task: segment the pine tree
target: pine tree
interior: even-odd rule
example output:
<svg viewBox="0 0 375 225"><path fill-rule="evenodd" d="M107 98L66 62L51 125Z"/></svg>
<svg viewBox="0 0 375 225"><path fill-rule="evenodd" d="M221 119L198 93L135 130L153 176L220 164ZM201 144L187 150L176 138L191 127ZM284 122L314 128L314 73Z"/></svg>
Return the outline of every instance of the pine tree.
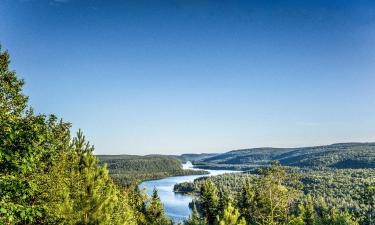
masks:
<svg viewBox="0 0 375 225"><path fill-rule="evenodd" d="M336 209L335 208L331 210L331 214L329 218L329 224L336 225L359 225L359 222L355 219L353 217L348 211L340 212Z"/></svg>
<svg viewBox="0 0 375 225"><path fill-rule="evenodd" d="M203 215L206 219L208 224L212 224L215 222L216 216L218 212L218 203L219 205L218 198L218 192L216 187L214 183L210 181L205 181L207 182L204 182L201 188L201 203Z"/></svg>
<svg viewBox="0 0 375 225"><path fill-rule="evenodd" d="M183 224L187 225L204 225L205 223L200 217L195 203L193 203L193 211L191 216L189 216L188 220Z"/></svg>
<svg viewBox="0 0 375 225"><path fill-rule="evenodd" d="M229 202L222 215L223 216L218 215L217 218L219 225L242 225L247 223L243 220L245 219L240 219L240 214L238 210Z"/></svg>
<svg viewBox="0 0 375 225"><path fill-rule="evenodd" d="M330 211L326 202L323 197L319 197L316 202L317 204L316 212L317 214L317 224L322 225L331 223L330 222Z"/></svg>
<svg viewBox="0 0 375 225"><path fill-rule="evenodd" d="M227 188L223 187L219 192L218 210L219 215L220 214L223 214L225 209L228 205L228 204L232 202L232 201L229 195Z"/></svg>
<svg viewBox="0 0 375 225"><path fill-rule="evenodd" d="M374 224L375 224L375 217L374 219L375 211L375 187L374 185L366 184L362 194L361 193L361 198L360 200L363 204L368 206L367 210L366 211L366 222L371 225Z"/></svg>
<svg viewBox="0 0 375 225"><path fill-rule="evenodd" d="M138 225L146 225L147 223L146 217L147 211L146 206L147 196L144 192L139 190L138 186L134 186L136 187L134 189L130 191L129 196L129 203L134 212L133 213Z"/></svg>
<svg viewBox="0 0 375 225"><path fill-rule="evenodd" d="M250 225L253 221L254 223L254 218L253 216L255 203L254 201L255 193L252 186L251 187L250 181L245 181L238 199L239 209L241 214L246 220Z"/></svg>
<svg viewBox="0 0 375 225"><path fill-rule="evenodd" d="M150 201L147 206L147 212L148 224L159 225L166 225L171 224L171 221L166 218L164 212L164 208L162 203L158 195L156 187L155 189L154 187L153 192Z"/></svg>
<svg viewBox="0 0 375 225"><path fill-rule="evenodd" d="M113 221L122 221L118 218L113 218L116 214L128 221L132 221L132 213L125 199L119 199L119 191L113 183L108 174L108 172L105 166L99 167L96 157L92 153L94 148L85 139L81 131L78 130L77 137L73 139L70 150L70 154L68 159L70 162L70 182L68 186L69 193L64 200L65 204L62 209L62 213L65 217L65 220L72 224L110 224L115 222ZM123 211L123 214L119 213L119 209Z"/></svg>
<svg viewBox="0 0 375 225"><path fill-rule="evenodd" d="M290 224L293 225L305 225L304 219L305 211L305 207L303 202L300 202L298 205L297 209L298 209L297 211L297 215L292 215L291 218Z"/></svg>
<svg viewBox="0 0 375 225"><path fill-rule="evenodd" d="M313 200L311 196L312 195L307 195L305 202L305 208L304 217L303 219L306 225L315 225L316 223L316 218L314 206Z"/></svg>

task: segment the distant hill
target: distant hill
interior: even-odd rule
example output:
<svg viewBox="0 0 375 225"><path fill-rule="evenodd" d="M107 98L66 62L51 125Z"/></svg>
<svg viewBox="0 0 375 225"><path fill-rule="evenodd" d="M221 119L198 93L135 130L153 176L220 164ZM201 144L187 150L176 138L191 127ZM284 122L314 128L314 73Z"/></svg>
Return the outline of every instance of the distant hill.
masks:
<svg viewBox="0 0 375 225"><path fill-rule="evenodd" d="M189 154L183 154L178 156L174 156L183 162L191 161L192 162L204 160L204 159L218 155L218 153L204 153L196 154L193 153Z"/></svg>
<svg viewBox="0 0 375 225"><path fill-rule="evenodd" d="M169 176L203 173L199 171L182 170L181 162L192 161L195 166L205 169L222 169L249 170L267 165L274 161L278 161L285 166L299 167L330 168L342 169L375 168L375 143L339 143L330 145L294 148L270 148L270 147L235 150L220 154L212 153L193 154L171 155L149 155L145 156L125 155L97 155L101 164L106 163L109 170L110 174L116 182L122 185L127 185L136 184L144 180L151 179L157 179Z"/></svg>
<svg viewBox="0 0 375 225"><path fill-rule="evenodd" d="M144 180L153 179L158 179L163 178L168 176L183 175L200 174L205 173L204 171L188 170L183 170L181 163L175 156L150 155L146 156L125 155L96 155L101 165L106 164L108 169L111 176L115 181L117 183L124 186L134 185L139 183Z"/></svg>
<svg viewBox="0 0 375 225"><path fill-rule="evenodd" d="M287 166L308 167L320 167L343 168L375 168L375 143L340 143L330 145L309 147L291 148L258 148L235 150L205 158L195 162L196 165L202 168L215 168L238 169L244 170L268 164L273 161L278 161L283 165Z"/></svg>

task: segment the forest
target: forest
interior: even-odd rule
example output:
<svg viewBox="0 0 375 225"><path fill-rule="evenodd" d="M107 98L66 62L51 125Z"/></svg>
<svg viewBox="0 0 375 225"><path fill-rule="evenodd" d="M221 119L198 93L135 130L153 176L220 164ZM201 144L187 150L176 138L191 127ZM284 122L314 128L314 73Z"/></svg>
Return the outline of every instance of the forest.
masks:
<svg viewBox="0 0 375 225"><path fill-rule="evenodd" d="M106 164L110 175L114 181L118 184L122 186L132 186L136 185L145 180L155 179L159 179L164 178L170 176L193 175L203 174L207 174L207 172L203 170L191 170L183 169L180 160L173 156L150 155L146 156L122 155L97 155L100 165Z"/></svg>
<svg viewBox="0 0 375 225"><path fill-rule="evenodd" d="M374 212L374 196L369 191L375 184L375 170L371 169L351 169L317 170L282 167L285 173L295 178L299 183L300 187L299 191L304 195L308 195L315 199L323 198L326 206L332 209L349 212L363 224L372 224L368 221ZM221 190L226 190L229 196L235 200L243 190L243 186L248 182L255 183L262 173L262 169L249 172L225 174L206 178L198 178L192 183L187 182L175 185L174 191L177 192L199 196L203 185L208 182L212 183Z"/></svg>
<svg viewBox="0 0 375 225"><path fill-rule="evenodd" d="M321 146L294 148L259 148L236 150L208 157L202 159L194 160L194 164L201 168L212 169L226 169L251 170L260 166L268 165L273 161L278 161L281 165L286 166L324 168L339 168L343 169L368 168L375 168L375 143L339 143L336 144Z"/></svg>
<svg viewBox="0 0 375 225"><path fill-rule="evenodd" d="M15 72L9 68L10 58L8 52L0 50L0 224L84 224L165 225L172 224L171 220L165 216L163 205L155 188L151 197L147 197L144 192L138 189L136 184L142 180L194 172L182 170L179 160L195 159L196 165L209 166L229 165L248 172L197 180L192 184L187 183L177 187L175 191L196 192L197 199L192 203L193 213L183 224L190 225L233 225L238 224L281 225L292 224L299 225L326 224L339 225L374 224L373 219L375 204L375 195L373 163L373 152L374 144L343 144L324 147L309 148L305 150L298 149L274 150L254 151L247 150L213 155L187 155L183 157L147 156L95 156L93 147L80 129L75 136L71 134L71 124L53 115L35 113L23 91L24 80L18 78ZM148 174L151 170L156 174Z"/></svg>
<svg viewBox="0 0 375 225"><path fill-rule="evenodd" d="M263 171L270 167L273 163L277 162L280 168L287 174L296 178L300 186L299 190L302 196L298 201L301 201L308 196L316 207L314 215L321 211L319 204L324 198L324 206L331 211L344 212L349 214L356 219L359 224L373 224L375 199L374 193L375 179L374 159L375 153L375 143L340 143L331 145L299 148L256 148L252 149L236 150L201 159L195 160L194 164L200 168L209 169L231 169L242 170L242 173L225 174L217 176L205 178L198 178L193 183L186 182L175 185L174 190L176 192L201 196L202 188L207 183L212 183L215 187L219 187L217 191L220 197L220 191L225 191L234 201L234 206L237 206L240 211L241 193L247 183L254 184L262 175Z"/></svg>

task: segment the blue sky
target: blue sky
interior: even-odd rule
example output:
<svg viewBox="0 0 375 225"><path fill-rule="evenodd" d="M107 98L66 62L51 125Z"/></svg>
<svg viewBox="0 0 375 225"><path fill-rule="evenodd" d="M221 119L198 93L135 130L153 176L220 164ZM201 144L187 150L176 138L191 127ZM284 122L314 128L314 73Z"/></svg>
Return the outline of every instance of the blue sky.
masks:
<svg viewBox="0 0 375 225"><path fill-rule="evenodd" d="M284 147L304 146L356 141L375 141L375 3L371 1L202 1L194 0L152 1L57 0L2 0L0 4L0 44L11 53L13 67L26 82L25 91L30 97L30 103L37 112L55 114L73 123L73 130L81 128L95 146L97 154L148 154L152 153L173 154L197 152L221 152L234 149L265 146Z"/></svg>

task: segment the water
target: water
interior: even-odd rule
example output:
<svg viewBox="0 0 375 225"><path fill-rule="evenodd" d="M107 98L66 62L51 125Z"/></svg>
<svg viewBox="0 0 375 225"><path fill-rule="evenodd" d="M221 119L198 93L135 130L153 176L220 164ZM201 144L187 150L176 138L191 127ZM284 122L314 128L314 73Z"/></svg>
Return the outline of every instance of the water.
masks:
<svg viewBox="0 0 375 225"><path fill-rule="evenodd" d="M146 189L148 196L152 195L153 188L156 187L158 191L159 196L161 200L164 205L166 215L170 218L176 223L181 222L189 217L191 211L189 207L189 203L193 200L192 196L179 193L174 193L173 188L175 184L185 182L191 182L195 179L201 177L218 175L220 174L237 172L239 171L225 170L207 170L211 174L201 175L179 176L168 177L163 179L147 181L143 182L139 186L140 189ZM184 169L194 169L191 163L187 162L187 163L182 165Z"/></svg>

